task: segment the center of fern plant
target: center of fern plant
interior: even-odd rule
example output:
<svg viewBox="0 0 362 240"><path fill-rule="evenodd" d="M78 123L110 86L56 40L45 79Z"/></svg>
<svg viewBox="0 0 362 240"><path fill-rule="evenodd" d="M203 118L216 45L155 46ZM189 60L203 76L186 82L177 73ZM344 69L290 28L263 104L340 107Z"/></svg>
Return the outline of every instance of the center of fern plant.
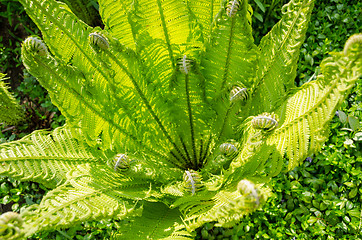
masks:
<svg viewBox="0 0 362 240"><path fill-rule="evenodd" d="M181 1L165 0L129 1L99 0L99 9L105 28L91 27L79 19L65 4L52 0L19 0L42 32L43 40L35 36L27 38L22 47L22 57L25 66L48 91L53 102L67 119L66 125L51 132L37 131L19 141L0 145L0 174L39 182L51 189L39 205L33 205L20 214L0 215L0 236L28 237L37 231L68 226L78 222L108 218L128 218L133 220L131 226L139 231L127 231L128 226L122 226L119 239L191 239L195 229L208 222L216 221L218 226L230 227L247 214L263 205L269 193L268 181L282 171L290 170L319 149L328 136L327 127L336 110L361 75L361 35L355 35L347 43L343 53L333 53L321 63L321 71L316 79L296 88L294 82L301 44L304 40L313 6L313 0L292 0L282 8L282 18L261 41L258 46L254 43L251 25L252 9L246 0L219 1Z"/></svg>

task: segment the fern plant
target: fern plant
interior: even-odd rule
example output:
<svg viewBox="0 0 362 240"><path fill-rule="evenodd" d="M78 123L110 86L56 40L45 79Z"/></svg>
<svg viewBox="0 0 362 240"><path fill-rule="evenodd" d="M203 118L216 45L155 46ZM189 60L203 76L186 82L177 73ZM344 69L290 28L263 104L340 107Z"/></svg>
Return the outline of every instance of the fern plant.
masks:
<svg viewBox="0 0 362 240"><path fill-rule="evenodd" d="M0 218L0 235L6 239L26 238L38 231L67 227L79 222L107 218L127 218L119 233L115 233L115 239L193 239L193 230L208 222L216 221L219 226L228 227L239 221L242 216L262 207L270 191L267 185L269 179L282 171L288 171L320 148L328 135L328 123L361 74L361 35L355 35L346 44L344 52L334 53L323 61L318 78L298 88L294 85L299 50L304 39L313 5L312 0L292 0L282 8L283 17L262 40L258 47L253 43L251 24L252 11L246 0L219 1L183 1L169 0L125 1L99 0L100 12L105 28L91 27L76 17L65 4L51 0L20 0L27 12L42 31L44 41L35 36L27 38L22 47L22 57L25 66L49 92L53 102L67 119L67 124L50 132L41 129L20 140L0 145L0 174L20 179L40 182L51 189L39 205L34 204L21 213L4 213Z"/></svg>

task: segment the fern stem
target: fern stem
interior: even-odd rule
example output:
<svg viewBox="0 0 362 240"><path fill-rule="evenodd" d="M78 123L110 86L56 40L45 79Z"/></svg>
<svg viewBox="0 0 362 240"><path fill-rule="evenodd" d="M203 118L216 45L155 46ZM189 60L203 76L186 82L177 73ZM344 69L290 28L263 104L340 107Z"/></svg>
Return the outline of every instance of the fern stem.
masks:
<svg viewBox="0 0 362 240"><path fill-rule="evenodd" d="M165 38L170 59L171 59L173 68L175 69L175 63L173 55L173 51L172 50L170 41L168 32L164 15L162 5L160 0L157 0L157 3L159 11L161 22L161 26L162 24L163 31Z"/></svg>
<svg viewBox="0 0 362 240"><path fill-rule="evenodd" d="M140 87L133 76L127 69L110 51L107 50L105 51L112 60L125 72L132 82L138 94L149 111L151 115L158 125L164 135L167 139L173 146L175 149L183 159L187 159L185 157L177 146L173 141L162 123L154 111L146 97L142 91Z"/></svg>
<svg viewBox="0 0 362 240"><path fill-rule="evenodd" d="M188 162L192 165L191 157L190 156L185 143L183 140L184 139L180 137L180 140L183 148L187 157Z"/></svg>
<svg viewBox="0 0 362 240"><path fill-rule="evenodd" d="M213 16L213 10L214 0L212 0L210 4L210 19L209 32L209 36L211 36L212 32L212 27L214 19Z"/></svg>
<svg viewBox="0 0 362 240"><path fill-rule="evenodd" d="M178 163L183 161L181 160L180 160L178 156L172 151L170 151L170 154L178 161L176 162L172 162L173 165L182 169L186 169L187 168L186 165L187 165L185 162L185 166L184 166Z"/></svg>
<svg viewBox="0 0 362 240"><path fill-rule="evenodd" d="M203 141L201 136L200 140L200 144L199 155L199 164L203 165L202 164L202 155L203 149L204 145L203 147Z"/></svg>
<svg viewBox="0 0 362 240"><path fill-rule="evenodd" d="M231 103L230 104L225 114L225 116L223 120L223 123L218 136L217 139L217 143L219 143L219 141L220 141L225 129L227 121L228 121L232 108L235 105Z"/></svg>
<svg viewBox="0 0 362 240"><path fill-rule="evenodd" d="M187 73L185 76L185 87L187 102L188 111L190 128L191 134L191 139L193 154L194 167L197 167L198 163L196 152L195 140L194 131L193 119L191 106L189 88L189 77Z"/></svg>
<svg viewBox="0 0 362 240"><path fill-rule="evenodd" d="M200 83L200 87L202 90L201 97L206 104L208 104L206 95L205 78L203 74L201 72L198 66L196 64L195 71L197 76L198 76Z"/></svg>
<svg viewBox="0 0 362 240"><path fill-rule="evenodd" d="M221 87L221 91L225 86L229 71L230 58L232 47L234 33L234 29L236 18L237 17L233 17L232 19L231 17L231 22L229 38L229 42L228 46L227 55L224 67L223 79Z"/></svg>
<svg viewBox="0 0 362 240"><path fill-rule="evenodd" d="M200 159L200 163L201 161L202 165L204 165L208 162L204 160L208 157L207 156L210 146L212 138L210 134L208 140L208 142L207 140L205 151L203 154L202 159Z"/></svg>

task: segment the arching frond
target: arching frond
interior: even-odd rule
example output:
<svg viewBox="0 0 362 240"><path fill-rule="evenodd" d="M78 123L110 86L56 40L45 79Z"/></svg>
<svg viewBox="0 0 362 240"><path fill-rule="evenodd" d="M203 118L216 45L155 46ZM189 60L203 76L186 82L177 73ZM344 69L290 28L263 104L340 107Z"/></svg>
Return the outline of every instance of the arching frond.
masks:
<svg viewBox="0 0 362 240"><path fill-rule="evenodd" d="M79 129L71 129L67 127L56 128L53 132L42 130L36 131L29 135L17 141L0 145L0 175L7 175L22 180L39 182L50 188L54 187L65 182L67 173L78 166L81 166L87 163L91 163L95 165L104 164L104 160L99 156L95 156L84 140Z"/></svg>
<svg viewBox="0 0 362 240"><path fill-rule="evenodd" d="M256 78L253 88L253 97L244 110L249 111L249 115L256 115L266 111L267 112L272 110L281 103L288 92L294 85L294 81L296 74L297 62L299 58L300 47L304 41L311 13L314 5L314 1L308 0L294 0L283 6L282 11L283 15L281 20L277 23L267 35L263 37L260 43L261 56Z"/></svg>
<svg viewBox="0 0 362 240"><path fill-rule="evenodd" d="M281 120L280 125L273 134L269 135L266 141L269 146L275 146L278 153L288 159L288 170L292 169L301 161L314 152L318 151L328 136L327 125L334 115L337 109L344 99L347 96L357 80L359 80L362 73L362 69L361 47L346 56L342 53L335 53L321 62L321 73L316 80L305 84L301 89L289 97L287 101L279 107L276 113L280 115Z"/></svg>
<svg viewBox="0 0 362 240"><path fill-rule="evenodd" d="M4 122L8 124L15 124L19 122L22 118L24 114L20 106L16 101L15 99L10 93L4 81L5 79L5 74L0 73L0 122Z"/></svg>
<svg viewBox="0 0 362 240"><path fill-rule="evenodd" d="M143 205L138 200L143 198L149 195L147 187L139 191L135 190L140 188L135 183L124 186L120 185L120 181L116 180L114 175L109 174L104 171L102 173L92 173L92 166L88 164L72 170L67 174L67 181L62 185L47 193L39 205L33 205L20 214L24 222L23 229L26 230L26 237L37 231L53 228L68 227L77 223L90 219L95 220L114 217L123 218L129 216L139 215L141 212L140 206ZM127 188L132 189L134 195L124 192ZM97 179L91 176L97 174ZM113 184L106 184L107 181Z"/></svg>
<svg viewBox="0 0 362 240"><path fill-rule="evenodd" d="M353 50L347 56L342 53L333 53L331 57L326 58L321 64L321 72L317 79L305 84L300 88L295 90L289 97L275 112L279 117L278 127L270 132L252 129L250 119L244 123L245 127L242 152L231 164L232 170L232 178L236 181L243 177L266 175L270 177L277 175L283 169L291 170L307 157L313 153L318 151L328 136L327 125L334 115L337 109L350 90L359 79L362 73L362 66L360 48L356 43L357 47Z"/></svg>
<svg viewBox="0 0 362 240"><path fill-rule="evenodd" d="M190 9L192 14L194 14L200 24L201 24L202 28L203 36L204 40L206 40L211 36L211 32L213 28L213 26L216 22L215 17L218 13L222 5L220 0L210 0L212 1L204 0L191 0L187 1L188 6Z"/></svg>

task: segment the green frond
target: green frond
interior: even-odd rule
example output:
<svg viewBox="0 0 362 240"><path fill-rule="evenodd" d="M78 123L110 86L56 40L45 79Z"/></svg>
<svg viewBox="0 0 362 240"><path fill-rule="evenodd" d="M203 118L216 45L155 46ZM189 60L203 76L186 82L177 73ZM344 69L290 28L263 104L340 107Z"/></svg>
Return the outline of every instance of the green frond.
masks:
<svg viewBox="0 0 362 240"><path fill-rule="evenodd" d="M117 152L128 151L136 152L138 150L133 147L145 146L152 143L152 139L144 139L146 131L140 131L150 126L145 125L139 119L135 127L135 119L131 116L139 115L143 105L140 98L136 99L136 91L128 86L133 84L125 81L123 86L119 86L119 90L124 86L126 89L119 93L128 94L120 97L112 91L110 86L104 81L101 86L92 85L92 79L89 79L76 68L57 61L49 55L45 57L39 56L28 50L27 44L23 44L22 54L25 65L34 76L36 76L43 86L49 90L51 98L68 120L69 124L79 125L87 138L89 144L94 145L99 137L102 141L102 146L107 149L111 145ZM116 79L122 79L126 81L128 72L126 68L126 73L118 70L118 75ZM122 143L126 141L133 141L138 144L129 145L127 150ZM110 101L116 103L106 108L101 104L105 101ZM131 112L128 108L132 106L139 108ZM161 154L151 149L158 158ZM104 94L99 95L98 89L102 89ZM154 147L160 149L163 145L158 144ZM43 72L48 72L50 75L44 75ZM115 62L115 68L120 68ZM84 85L84 83L88 83L91 81L89 85ZM144 117L142 121L148 121ZM157 137L157 134L152 135ZM151 130L157 127L149 129Z"/></svg>
<svg viewBox="0 0 362 240"><path fill-rule="evenodd" d="M74 15L66 4L60 2L50 1L28 0L22 0L20 1L34 22L43 33L43 38L50 50L55 56L57 58L61 59L66 63L71 63L80 68L82 71L89 72L90 65L96 66L96 64L93 60L94 56L90 50L87 39L91 29L88 25L81 21Z"/></svg>
<svg viewBox="0 0 362 240"><path fill-rule="evenodd" d="M227 14L228 2L222 4L217 15L215 16L215 20L209 43L207 41L206 50L201 60L201 71L206 79L205 88L206 96L217 113L213 128L219 130L218 138L224 137L224 139L231 138L231 130L228 128L236 110L240 107L239 104L232 104L230 101L230 93L234 87L240 87L250 90L255 77L255 70L254 68L257 64L259 52L253 41L249 19L250 17L247 1L241 1L234 16L230 17Z"/></svg>
<svg viewBox="0 0 362 240"><path fill-rule="evenodd" d="M143 210L142 217L131 218L129 223L123 225L120 232L117 233L114 237L114 239L144 239L146 235L148 239L164 239L162 240L172 239L187 240L194 239L192 235L184 229L180 216L180 212L176 209L171 209L163 203L159 203L145 202L143 205Z"/></svg>
<svg viewBox="0 0 362 240"><path fill-rule="evenodd" d="M29 135L17 141L0 145L0 175L10 176L22 180L39 182L50 188L61 184L65 182L67 173L78 166L90 163L97 165L102 164L103 160L98 156L94 156L88 146L82 138L80 129L71 129L67 127L60 127L51 132L44 130L36 131Z"/></svg>
<svg viewBox="0 0 362 240"><path fill-rule="evenodd" d="M321 62L321 73L316 80L303 85L300 90L290 96L286 102L280 106L276 113L280 114L280 126L266 139L268 146L274 146L279 154L288 158L288 170L293 169L299 162L303 160L312 153L318 151L328 136L327 125L344 99L349 93L351 89L362 73L361 43L359 48L355 51L346 56L342 52L338 53L331 53L332 55Z"/></svg>
<svg viewBox="0 0 362 240"><path fill-rule="evenodd" d="M124 193L120 194L123 190L121 186L108 174L103 169L103 173L97 172L92 174L97 174L97 178L92 177L84 172L91 172L93 168L90 164L76 167L67 174L67 181L62 185L47 193L40 204L32 205L22 212L21 216L24 221L23 230L25 236L30 236L36 231L54 228L61 228L68 227L86 220L98 220L104 218L112 218L114 217L121 218L138 215L142 212L140 207L140 203L137 199L144 197L146 193L139 192L133 196ZM137 187L137 185L133 185L131 188ZM107 176L104 176L105 172Z"/></svg>
<svg viewBox="0 0 362 240"><path fill-rule="evenodd" d="M99 15L96 9L91 5L89 1L85 0L62 0L62 2L66 3L71 9L73 13L86 23L91 26L95 26L95 25L99 24L99 18L98 20Z"/></svg>
<svg viewBox="0 0 362 240"><path fill-rule="evenodd" d="M121 43L130 48L134 50L136 49L136 44L134 37L134 31L131 26L129 22L129 17L132 12L133 8L133 0L123 1L103 0L99 0L99 11L105 26L105 30L110 33L113 37L117 38Z"/></svg>
<svg viewBox="0 0 362 240"><path fill-rule="evenodd" d="M258 50L254 44L251 32L251 27L248 19L249 12L247 11L248 5L246 1L241 1L238 9L234 17L228 17L226 11L228 5L222 5L216 17L214 27L210 37L210 41L206 47L206 51L201 61L202 70L207 81L206 84L207 97L211 100L218 101L221 95L229 96L229 92L233 86L250 87L255 77L255 71L252 71L257 62Z"/></svg>
<svg viewBox="0 0 362 240"><path fill-rule="evenodd" d="M186 216L184 220L183 220L188 230L192 231L199 227L208 222L217 222L216 226L228 227L232 227L235 223L239 222L242 217L252 212L256 209L260 207L266 200L269 194L268 188L259 185L257 186L253 186L255 191L255 195L249 193L243 193L238 190L234 191L219 191L212 199L212 208L205 208L200 211L196 213L195 209L200 209L200 206L195 204L195 205L189 208L185 214Z"/></svg>
<svg viewBox="0 0 362 240"><path fill-rule="evenodd" d="M218 13L222 5L220 0L210 0L212 1L204 0L197 1L195 0L188 0L187 4L191 11L195 16L202 27L203 36L204 40L206 40L211 36L211 32L213 28L213 24L215 24L215 17Z"/></svg>
<svg viewBox="0 0 362 240"><path fill-rule="evenodd" d="M272 29L267 35L263 37L259 46L261 51L259 66L257 73L256 80L253 87L253 95L252 99L246 106L245 110L250 111L248 115L256 115L263 112L268 112L280 104L283 100L290 88L294 87L294 81L296 74L297 62L299 58L300 47L304 41L310 17L314 4L314 0L298 0L296 1L291 1L282 8L283 17Z"/></svg>
<svg viewBox="0 0 362 240"><path fill-rule="evenodd" d="M157 39L162 39L167 45L170 52L170 59L176 56L172 56L172 45L184 44L188 42L187 39L189 32L189 20L188 13L186 5L183 1L171 0L162 1L160 0L153 1L149 0L144 1L134 1L134 14L138 17L137 21L140 26L140 31L146 31L152 38Z"/></svg>
<svg viewBox="0 0 362 240"><path fill-rule="evenodd" d="M248 177L252 176L259 177L271 177L276 175L284 168L291 170L300 162L313 153L318 151L328 136L327 125L334 115L337 109L354 84L359 78L362 72L360 49L358 49L346 56L342 53L332 53L332 56L324 60L321 65L321 73L316 80L305 84L297 91L293 94L275 111L280 118L279 125L275 130L268 132L258 131L262 145L257 146L261 150L255 149L249 150L257 145L249 141L253 138L253 131L250 131L250 122L244 123L249 126L246 131L249 135L243 140L244 144L244 148L241 154L231 165L232 169L231 177L236 181L242 177Z"/></svg>
<svg viewBox="0 0 362 240"><path fill-rule="evenodd" d="M247 118L243 124L244 128L243 133L243 140L242 138L241 143L242 148L239 155L231 162L229 171L225 174L229 177L229 181L234 182L239 181L244 178L249 178L255 175L259 176L260 172L256 171L261 167L264 167L265 162L267 161L271 153L271 149L267 148L264 134L260 131L253 129L251 122L251 118Z"/></svg>
<svg viewBox="0 0 362 240"><path fill-rule="evenodd" d="M10 93L4 81L5 79L5 74L0 73L0 122L4 122L8 124L15 124L19 122L22 118L24 114L20 106L15 99Z"/></svg>

